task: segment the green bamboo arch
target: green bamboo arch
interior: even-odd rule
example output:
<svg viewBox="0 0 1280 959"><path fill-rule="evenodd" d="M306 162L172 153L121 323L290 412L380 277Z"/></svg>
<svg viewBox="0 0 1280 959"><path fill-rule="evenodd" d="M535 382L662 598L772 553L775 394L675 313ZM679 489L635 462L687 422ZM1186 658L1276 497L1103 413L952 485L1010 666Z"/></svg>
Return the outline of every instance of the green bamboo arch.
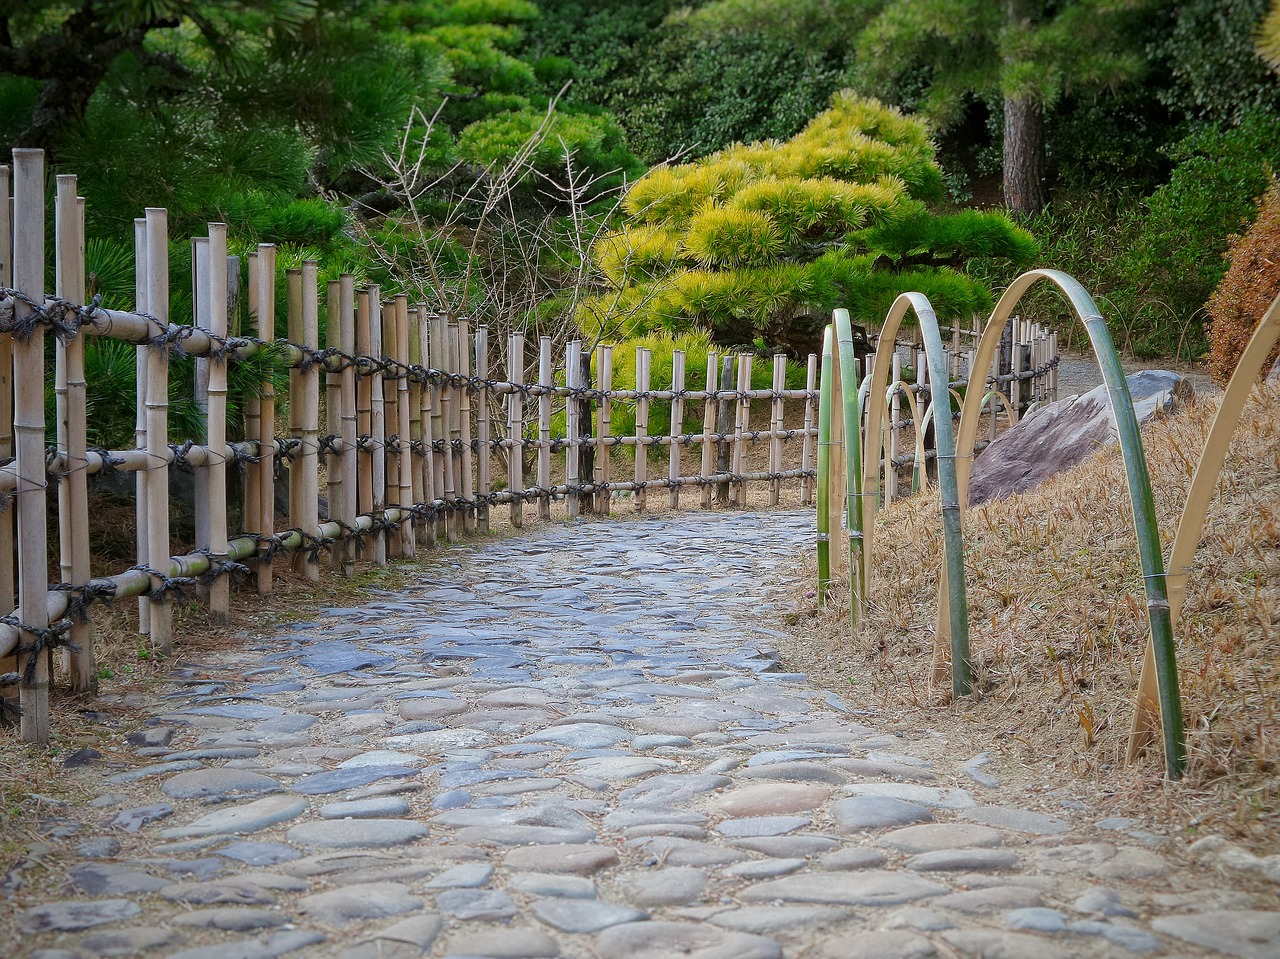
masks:
<svg viewBox="0 0 1280 959"><path fill-rule="evenodd" d="M833 445L834 397L840 395L844 413L840 424L846 438L845 474L846 514L850 540L849 586L855 627L864 599L878 504L883 437L879 424L883 422L895 338L907 313L914 312L925 344L926 360L934 392L934 403L945 399L945 409L939 408L935 429L942 508L945 557L941 586L950 652L953 697L969 695L972 687L968 633L969 629L962 557L962 537L951 401L945 352L935 312L923 293L903 293L895 300L882 327L866 397L866 423L878 425L867 431L866 450L861 450L861 412L857 398L862 391L851 387L857 380L849 313L836 309L824 343L824 369L832 338L839 367L839 383L834 376L823 380L820 402L818 499L819 503L819 596L830 586L830 565L823 579L823 537L832 524L823 508L831 510L831 490L840 488L841 479L829 456L823 469L822 442ZM822 409L828 409L825 433Z"/></svg>
<svg viewBox="0 0 1280 959"><path fill-rule="evenodd" d="M983 332L972 366L970 383L962 409L957 447L960 507L968 505L968 486L981 406L981 394L1004 328L1018 303L1031 287L1046 281L1058 287L1086 329L1102 373L1111 406L1125 466L1147 599L1148 617L1161 724L1163 729L1166 777L1178 780L1186 769L1186 751L1170 605L1148 470L1132 400L1121 364L1102 315L1086 290L1073 277L1056 270L1033 270L1018 277L1003 294ZM939 634L945 626L940 613Z"/></svg>
<svg viewBox="0 0 1280 959"><path fill-rule="evenodd" d="M1224 393L1192 480L1170 553L1167 576L1171 629L1176 630L1184 603L1190 568L1224 464L1231 439L1239 423L1252 388L1258 380L1270 351L1280 339L1280 299L1279 295L1271 304L1242 354ZM1128 746L1128 757L1131 762L1151 740L1163 714L1159 683L1160 651L1148 642L1139 684L1138 700Z"/></svg>

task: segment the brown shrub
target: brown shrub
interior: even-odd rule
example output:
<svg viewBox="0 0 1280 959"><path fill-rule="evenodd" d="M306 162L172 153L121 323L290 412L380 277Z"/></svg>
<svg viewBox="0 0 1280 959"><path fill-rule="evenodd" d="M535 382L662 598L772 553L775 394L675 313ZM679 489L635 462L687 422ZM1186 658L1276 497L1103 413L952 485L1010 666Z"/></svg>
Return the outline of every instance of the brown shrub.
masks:
<svg viewBox="0 0 1280 959"><path fill-rule="evenodd" d="M1233 239L1229 255L1230 267L1206 304L1207 311L1211 315L1209 369L1215 380L1223 384L1228 381L1249 341L1263 316L1280 291L1280 184L1274 182L1259 202L1259 214L1245 235ZM1273 351L1264 369L1268 369L1280 353L1280 344Z"/></svg>

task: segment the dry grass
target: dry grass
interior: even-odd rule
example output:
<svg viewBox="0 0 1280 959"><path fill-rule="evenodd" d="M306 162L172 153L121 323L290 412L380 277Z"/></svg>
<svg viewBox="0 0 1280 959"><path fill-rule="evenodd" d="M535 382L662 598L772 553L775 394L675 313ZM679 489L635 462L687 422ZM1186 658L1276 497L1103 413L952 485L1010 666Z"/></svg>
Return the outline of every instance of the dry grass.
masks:
<svg viewBox="0 0 1280 959"><path fill-rule="evenodd" d="M1165 785L1157 751L1135 768L1122 765L1146 634L1145 600L1120 450L1115 446L1026 494L970 510L964 518L973 655L979 695L973 700L948 704L949 688L930 688L941 537L936 497L897 502L879 516L871 609L851 643L847 606L818 615L812 597L805 601L812 637L797 650L792 662L847 695L867 699L928 725L948 727L953 742L991 742L1011 764L1042 783L1092 783L1105 797L1149 815L1160 810L1193 830L1206 827L1273 852L1280 837L1280 819L1272 817L1280 793L1280 500L1280 389L1258 390L1233 443L1192 574L1178 644L1191 762L1184 784ZM1166 553L1217 403L1214 397L1145 427L1144 437Z"/></svg>

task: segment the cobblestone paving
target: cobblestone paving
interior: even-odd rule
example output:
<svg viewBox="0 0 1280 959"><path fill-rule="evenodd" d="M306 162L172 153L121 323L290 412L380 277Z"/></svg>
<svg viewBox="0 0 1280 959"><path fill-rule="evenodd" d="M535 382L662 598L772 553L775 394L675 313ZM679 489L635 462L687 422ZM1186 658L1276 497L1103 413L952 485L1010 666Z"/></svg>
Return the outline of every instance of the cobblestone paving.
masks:
<svg viewBox="0 0 1280 959"><path fill-rule="evenodd" d="M875 709L862 709L779 669L777 616L789 596L780 559L809 547L811 513L698 514L549 530L464 551L405 591L244 641L242 649L182 668L129 746L140 764L123 772L99 762L76 772L94 798L86 808L56 810L54 835L77 853L60 897L18 912L19 955L55 959L141 955L201 959L277 957L555 957L740 959L962 956L1001 959L1146 955L1280 957L1280 919L1273 885L1236 886L1211 868L1174 877L1175 844L1138 823L1058 796L1040 809L1024 808L976 743L956 743L945 760L929 761Z"/></svg>

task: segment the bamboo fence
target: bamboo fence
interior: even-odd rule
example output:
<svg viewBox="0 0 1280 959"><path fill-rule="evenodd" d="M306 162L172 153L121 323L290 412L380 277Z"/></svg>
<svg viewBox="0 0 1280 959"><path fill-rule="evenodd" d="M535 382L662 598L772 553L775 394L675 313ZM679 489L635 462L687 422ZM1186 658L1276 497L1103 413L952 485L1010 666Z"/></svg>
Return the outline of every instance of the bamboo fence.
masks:
<svg viewBox="0 0 1280 959"><path fill-rule="evenodd" d="M550 338L538 339L531 364L523 334L515 333L495 357L488 329L458 322L343 275L321 286L316 262L281 272L273 245L259 244L243 266L247 335L240 335L240 259L228 255L226 225L210 224L207 236L192 239L193 323L171 323L167 212L151 208L136 223L136 307L117 311L85 300L84 205L72 176L58 176L54 224L55 289L45 291L45 168L41 151L17 150L12 168L0 165L0 565L0 638L0 686L19 691L22 739L34 743L49 739L49 688L60 657L75 691L94 692L97 680L90 612L94 601L138 597L139 631L160 655L173 648L173 598L188 592L204 596L214 621L227 619L232 574L250 576L260 594L272 592L277 564L288 561L308 579L318 578L323 553L347 575L358 559L380 564L490 526L490 507L507 503L513 524L524 523L526 503L545 521L558 501L570 516L611 510L628 493L635 510L645 510L649 489L666 489L677 506L682 488L724 486L744 505L748 484L768 490L771 503L791 484L807 504L813 495L816 386L811 373L806 389L786 389L777 357L772 389L750 389L754 355L723 357L740 371L736 385L721 388L718 356L704 389L688 389L683 354L674 355L672 383L653 384L648 350L637 356L635 389L611 389L614 347L598 346L596 383L582 342L570 342L558 359ZM89 447L84 362L86 337L111 337L137 346L137 412L133 449L109 450ZM115 575L90 578L89 478L109 471L136 474L137 564ZM174 438L169 431L170 360L179 353L196 358L195 399L204 416L203 436ZM195 552L171 556L171 472L178 467L196 474ZM270 358L238 421L228 422L228 366L265 352ZM736 418L707 432L686 432L683 422L699 404L733 406ZM57 487L58 583L49 584L46 488ZM50 432L45 409L45 334L54 336L56 423ZM733 467L690 473L680 452L689 448L720 451ZM669 431L651 436L648 417L659 403L674 410ZM624 406L635 412L635 430L613 436L610 419ZM767 443L768 470L748 471L746 452ZM785 405L802 405L804 428L784 428ZM229 503L228 468L242 472L241 502ZM751 404L771 410L769 428L750 428ZM288 396L276 396L273 368L288 367ZM283 287L285 337L277 338L277 287ZM650 463L665 445L668 469L651 476ZM788 468L781 451L799 446L799 468ZM287 491L288 516L277 516L277 486Z"/></svg>

